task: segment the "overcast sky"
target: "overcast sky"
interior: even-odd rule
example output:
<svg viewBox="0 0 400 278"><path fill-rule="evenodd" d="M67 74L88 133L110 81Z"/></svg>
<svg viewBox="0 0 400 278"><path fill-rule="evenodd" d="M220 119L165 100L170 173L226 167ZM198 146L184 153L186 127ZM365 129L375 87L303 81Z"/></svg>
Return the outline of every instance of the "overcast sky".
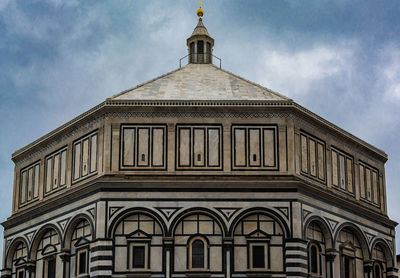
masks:
<svg viewBox="0 0 400 278"><path fill-rule="evenodd" d="M396 0L374 1L337 0L235 1L204 0L204 23L215 40L214 54L222 58L223 68L286 95L307 108L386 152L390 156L386 166L386 176L389 217L400 222L400 143L400 2ZM13 164L10 158L13 152L80 114L114 94L177 68L179 59L187 53L186 40L197 23L196 11L198 7L197 1L182 0L167 1L37 0L16 1L0 0L0 176L0 220L5 220L11 212Z"/></svg>

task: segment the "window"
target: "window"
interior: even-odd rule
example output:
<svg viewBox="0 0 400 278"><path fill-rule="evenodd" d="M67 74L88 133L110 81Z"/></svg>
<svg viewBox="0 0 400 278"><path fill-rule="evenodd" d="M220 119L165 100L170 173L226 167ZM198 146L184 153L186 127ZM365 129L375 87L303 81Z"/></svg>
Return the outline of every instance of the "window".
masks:
<svg viewBox="0 0 400 278"><path fill-rule="evenodd" d="M265 268L265 246L261 245L253 245L252 248L252 267L255 268Z"/></svg>
<svg viewBox="0 0 400 278"><path fill-rule="evenodd" d="M341 277L348 278L353 278L355 277L355 273L354 258L346 255L343 255L342 257L342 261L343 267L342 265L343 276Z"/></svg>
<svg viewBox="0 0 400 278"><path fill-rule="evenodd" d="M145 246L133 246L132 253L132 262L133 268L145 268Z"/></svg>
<svg viewBox="0 0 400 278"><path fill-rule="evenodd" d="M249 259L249 268L252 270L260 271L261 270L266 270L270 267L269 266L267 255L269 237L267 239L263 233L260 237L260 232L256 232L253 236L249 237L250 241L248 246L249 250L248 250L250 258ZM259 234L258 238L256 240L256 234Z"/></svg>
<svg viewBox="0 0 400 278"><path fill-rule="evenodd" d="M97 155L98 135L96 131L74 142L73 147L73 181L76 181L91 175L97 171Z"/></svg>
<svg viewBox="0 0 400 278"><path fill-rule="evenodd" d="M207 258L209 253L208 244L205 238L201 236L197 236L189 240L188 246L189 268L196 271L200 270L204 270L208 269L208 262Z"/></svg>
<svg viewBox="0 0 400 278"><path fill-rule="evenodd" d="M45 195L60 188L66 185L67 161L67 148L58 151L46 157L45 172Z"/></svg>
<svg viewBox="0 0 400 278"><path fill-rule="evenodd" d="M77 273L78 277L81 275L86 275L88 272L88 253L87 249L85 249L77 252L77 263L76 261L77 267Z"/></svg>
<svg viewBox="0 0 400 278"><path fill-rule="evenodd" d="M378 205L380 204L380 194L378 177L378 170L375 168L367 164L360 161L359 163L360 185L360 191L361 199L368 202Z"/></svg>
<svg viewBox="0 0 400 278"><path fill-rule="evenodd" d="M308 251L309 274L320 275L321 273L321 268L320 270L321 263L320 265L321 257L319 247L316 243L311 243L309 246Z"/></svg>
<svg viewBox="0 0 400 278"><path fill-rule="evenodd" d="M23 205L32 201L38 199L39 195L40 165L40 161L37 162L21 170L20 181L20 191L19 195L20 199L19 201L20 205Z"/></svg>
<svg viewBox="0 0 400 278"><path fill-rule="evenodd" d="M49 258L44 260L44 278L56 278L56 259L55 257L51 257Z"/></svg>
<svg viewBox="0 0 400 278"><path fill-rule="evenodd" d="M130 264L130 269L135 270L142 270L148 269L149 250L148 248L149 244L149 243L141 241L142 242L137 242L133 241L135 242L131 242L130 247L130 255L129 253L130 259L129 258Z"/></svg>
<svg viewBox="0 0 400 278"><path fill-rule="evenodd" d="M195 240L192 244L192 268L204 268L204 245L203 241L199 240Z"/></svg>
<svg viewBox="0 0 400 278"><path fill-rule="evenodd" d="M195 43L193 42L191 43L190 44L190 51L189 62L191 63L195 62L194 56L195 52Z"/></svg>
<svg viewBox="0 0 400 278"><path fill-rule="evenodd" d="M372 277L376 278L380 278L384 277L382 275L382 271L381 267L379 263L375 263L373 273L374 271L374 276Z"/></svg>
<svg viewBox="0 0 400 278"><path fill-rule="evenodd" d="M17 271L17 278L24 278L25 277L25 273L24 269L20 269L18 270Z"/></svg>
<svg viewBox="0 0 400 278"><path fill-rule="evenodd" d="M196 46L198 46L197 53L202 54L203 54L204 50L204 42L202 41L198 41L198 45Z"/></svg>
<svg viewBox="0 0 400 278"><path fill-rule="evenodd" d="M332 183L335 188L349 193L353 195L354 194L353 175L353 158L349 155L337 149L332 148L331 154L332 160Z"/></svg>

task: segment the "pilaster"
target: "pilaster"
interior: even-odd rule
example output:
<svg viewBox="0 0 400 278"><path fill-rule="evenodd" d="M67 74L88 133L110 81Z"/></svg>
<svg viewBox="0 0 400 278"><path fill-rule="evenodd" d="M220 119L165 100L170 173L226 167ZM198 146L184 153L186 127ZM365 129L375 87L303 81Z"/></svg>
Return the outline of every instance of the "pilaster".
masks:
<svg viewBox="0 0 400 278"><path fill-rule="evenodd" d="M300 238L292 238L285 241L285 265L286 277L308 277L307 251L307 241Z"/></svg>
<svg viewBox="0 0 400 278"><path fill-rule="evenodd" d="M112 277L113 261L113 244L112 240L108 239L101 239L91 243L90 246L90 277Z"/></svg>

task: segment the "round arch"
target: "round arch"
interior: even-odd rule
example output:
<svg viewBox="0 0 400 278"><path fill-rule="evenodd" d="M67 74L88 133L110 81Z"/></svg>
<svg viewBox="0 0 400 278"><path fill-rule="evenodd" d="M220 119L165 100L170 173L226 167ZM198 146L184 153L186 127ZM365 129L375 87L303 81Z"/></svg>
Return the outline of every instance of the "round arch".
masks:
<svg viewBox="0 0 400 278"><path fill-rule="evenodd" d="M336 250L340 246L337 246L338 242L337 240L339 234L344 228L348 228L353 231L356 235L360 243L364 257L364 261L366 261L370 260L371 256L367 241L363 233L359 227L354 224L350 222L345 222L340 225L337 229L334 236L334 245Z"/></svg>
<svg viewBox="0 0 400 278"><path fill-rule="evenodd" d="M59 238L60 244L62 245L63 240L62 235L60 231L56 225L49 223L50 224L46 224L39 229L34 236L32 241L32 245L30 250L29 253L29 258L32 259L36 260L37 250L42 237L46 232L52 229L55 230Z"/></svg>
<svg viewBox="0 0 400 278"><path fill-rule="evenodd" d="M85 220L89 223L91 230L93 240L95 237L95 233L94 224L90 216L86 214L82 213L80 213L76 215L71 219L66 227L65 232L64 239L62 242L62 248L69 247L70 245L73 232L76 226L80 221Z"/></svg>
<svg viewBox="0 0 400 278"><path fill-rule="evenodd" d="M389 267L389 268L394 266L394 257L392 254L391 249L387 242L381 238L377 238L372 242L371 246L371 250L370 251L372 255L373 250L377 244L378 244L383 247L384 252L386 259L387 267ZM371 254L371 258L372 260L372 256Z"/></svg>
<svg viewBox="0 0 400 278"><path fill-rule="evenodd" d="M119 223L126 217L130 215L139 213L142 214L146 215L154 219L160 226L162 230L163 236L166 236L166 232L167 230L166 225L160 216L154 211L147 208L139 207L135 208L130 208L123 211L116 216L111 223L108 230L108 237L111 238L114 236L115 230Z"/></svg>
<svg viewBox="0 0 400 278"><path fill-rule="evenodd" d="M239 224L241 220L248 216L252 214L259 213L264 214L271 217L275 220L281 225L282 229L284 232L284 238L289 238L291 234L289 228L283 218L278 214L274 211L270 209L261 207L253 207L255 208L250 208L243 211L237 216L234 218L230 227L228 234L231 237L235 236L233 235L237 225Z"/></svg>
<svg viewBox="0 0 400 278"><path fill-rule="evenodd" d="M9 246L6 252L6 255L4 259L5 265L4 263L4 268L11 268L12 266L12 262L14 253L19 243L21 243L25 245L27 249L27 251L28 261L30 257L29 246L29 245L26 239L22 237L18 237L14 239Z"/></svg>
<svg viewBox="0 0 400 278"><path fill-rule="evenodd" d="M170 236L174 235L177 224L186 217L190 216L190 215L198 213L206 215L210 217L217 222L222 232L224 238L226 234L227 236L227 229L222 218L215 212L209 209L200 207L192 207L194 208L190 208L186 209L177 215L173 220L171 224L168 233L169 237Z"/></svg>
<svg viewBox="0 0 400 278"><path fill-rule="evenodd" d="M333 248L334 244L333 237L331 232L326 222L322 217L318 216L314 215L316 216L312 216L309 218L307 220L304 224L303 231L303 239L306 239L307 233L307 229L310 223L315 222L317 222L321 229L324 235L326 242L325 241L326 247L327 248Z"/></svg>

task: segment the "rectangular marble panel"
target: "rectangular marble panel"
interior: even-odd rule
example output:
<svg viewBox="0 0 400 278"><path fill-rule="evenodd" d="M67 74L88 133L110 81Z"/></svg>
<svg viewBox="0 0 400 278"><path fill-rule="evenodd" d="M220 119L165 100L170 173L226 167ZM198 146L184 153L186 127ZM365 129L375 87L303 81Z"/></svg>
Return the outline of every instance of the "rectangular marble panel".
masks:
<svg viewBox="0 0 400 278"><path fill-rule="evenodd" d="M372 201L372 197L371 182L371 170L369 168L365 168L366 176L366 198L370 201Z"/></svg>
<svg viewBox="0 0 400 278"><path fill-rule="evenodd" d="M339 154L339 174L340 188L344 190L346 189L346 182L345 175L346 171L345 166L345 157L343 155Z"/></svg>
<svg viewBox="0 0 400 278"><path fill-rule="evenodd" d="M314 140L310 139L309 142L309 146L310 168L310 174L315 177L317 176L316 161L316 143Z"/></svg>
<svg viewBox="0 0 400 278"><path fill-rule="evenodd" d="M263 154L264 166L267 167L272 167L276 166L276 156L275 135L275 130L271 129L263 129Z"/></svg>
<svg viewBox="0 0 400 278"><path fill-rule="evenodd" d="M246 138L245 140L246 134L246 130L237 128L235 129L234 130L234 165L237 166L247 166L246 159Z"/></svg>
<svg viewBox="0 0 400 278"><path fill-rule="evenodd" d="M34 168L34 187L33 198L37 198L39 195L39 190L40 174L40 166L38 163Z"/></svg>
<svg viewBox="0 0 400 278"><path fill-rule="evenodd" d="M220 154L222 146L221 142L220 133L220 129L209 128L208 131L208 139L208 166L211 167L220 166Z"/></svg>
<svg viewBox="0 0 400 278"><path fill-rule="evenodd" d="M74 180L78 179L80 178L81 160L81 143L76 143L74 147Z"/></svg>
<svg viewBox="0 0 400 278"><path fill-rule="evenodd" d="M353 186L353 163L351 159L347 158L346 159L346 166L347 176L347 188L350 193L354 193Z"/></svg>
<svg viewBox="0 0 400 278"><path fill-rule="evenodd" d="M258 128L250 128L248 129L249 143L249 155L248 159L249 163L249 166L261 166L261 147L260 149L261 142L261 138L260 129Z"/></svg>
<svg viewBox="0 0 400 278"><path fill-rule="evenodd" d="M89 168L88 170L89 164L89 139L84 139L82 143L82 176L86 176L89 172Z"/></svg>
<svg viewBox="0 0 400 278"><path fill-rule="evenodd" d="M33 168L29 168L28 173L28 177L27 194L27 201L29 201L33 199Z"/></svg>
<svg viewBox="0 0 400 278"><path fill-rule="evenodd" d="M149 138L150 140L149 133L149 128L138 128L138 155L137 159L139 167L140 166L149 166L149 143L150 145Z"/></svg>
<svg viewBox="0 0 400 278"><path fill-rule="evenodd" d="M62 186L66 184L66 180L67 166L67 151L65 150L61 152L61 157L60 172L61 170L60 177L60 186Z"/></svg>
<svg viewBox="0 0 400 278"><path fill-rule="evenodd" d="M317 143L318 161L318 178L321 180L325 180L325 149L323 144L319 143Z"/></svg>
<svg viewBox="0 0 400 278"><path fill-rule="evenodd" d="M182 128L180 129L179 130L179 161L178 165L181 166L190 166L190 145L191 137L190 133L191 133L189 128Z"/></svg>
<svg viewBox="0 0 400 278"><path fill-rule="evenodd" d="M308 173L308 150L307 141L307 137L303 135L301 135L301 171L307 173Z"/></svg>
<svg viewBox="0 0 400 278"><path fill-rule="evenodd" d="M52 182L53 164L53 158L51 157L46 159L46 183L45 192L50 192L52 187Z"/></svg>
<svg viewBox="0 0 400 278"><path fill-rule="evenodd" d="M164 146L165 142L164 137L164 129L160 128L153 128L152 131L152 166L156 166L155 167L164 165Z"/></svg>
<svg viewBox="0 0 400 278"><path fill-rule="evenodd" d="M338 168L338 154L337 152L332 150L331 154L332 156L332 184L335 186L339 186Z"/></svg>
<svg viewBox="0 0 400 278"><path fill-rule="evenodd" d="M93 135L91 138L91 142L90 147L91 145L90 156L90 173L97 171L97 151L98 141L98 137L97 135Z"/></svg>
<svg viewBox="0 0 400 278"><path fill-rule="evenodd" d="M375 204L379 204L379 192L378 187L377 172L373 171L372 172L372 183L373 197L373 201Z"/></svg>
<svg viewBox="0 0 400 278"><path fill-rule="evenodd" d="M53 171L52 188L54 189L58 188L59 181L59 177L60 161L60 155L58 154L54 156L54 166Z"/></svg>
<svg viewBox="0 0 400 278"><path fill-rule="evenodd" d="M27 185L27 171L23 171L22 173L21 182L20 198L20 203L25 203L26 201L26 197L27 191L26 193Z"/></svg>
<svg viewBox="0 0 400 278"><path fill-rule="evenodd" d="M126 166L134 166L135 164L135 159L134 161L135 153L135 139L136 129L134 128L127 128L123 129L123 165Z"/></svg>
<svg viewBox="0 0 400 278"><path fill-rule="evenodd" d="M361 198L366 198L365 185L365 176L364 167L363 165L359 165L360 182L360 194Z"/></svg>
<svg viewBox="0 0 400 278"><path fill-rule="evenodd" d="M194 128L193 131L193 142L194 140L193 149L193 165L196 166L205 166L205 129L203 128Z"/></svg>
<svg viewBox="0 0 400 278"><path fill-rule="evenodd" d="M209 222L210 221L206 222L200 222L199 229L199 233L202 234L213 234L213 222Z"/></svg>
<svg viewBox="0 0 400 278"><path fill-rule="evenodd" d="M283 269L283 248L279 246L270 246L270 253L271 259L270 257L271 269L273 271L282 271Z"/></svg>

